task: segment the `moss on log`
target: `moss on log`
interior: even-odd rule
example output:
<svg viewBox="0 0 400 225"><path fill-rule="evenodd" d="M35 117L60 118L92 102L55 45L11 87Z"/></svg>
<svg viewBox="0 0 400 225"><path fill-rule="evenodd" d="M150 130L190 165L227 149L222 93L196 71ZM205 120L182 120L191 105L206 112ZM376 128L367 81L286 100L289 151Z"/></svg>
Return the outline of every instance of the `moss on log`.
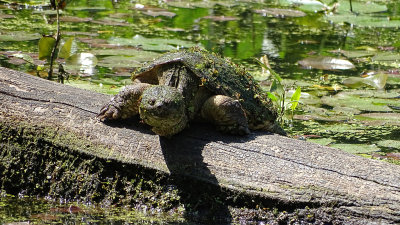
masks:
<svg viewBox="0 0 400 225"><path fill-rule="evenodd" d="M300 221L315 223L324 222L353 224L386 223L400 223L400 167L382 162L363 158L334 149L280 136L256 132L244 137L231 136L218 133L208 125L193 124L190 128L170 139L161 138L153 134L147 126L140 123L138 119L116 123L103 124L95 119L95 115L104 103L108 101L109 96L55 83L0 67L0 188L8 192L29 194L108 204L115 203L137 207L144 206L174 212L183 207L188 218L200 221L256 221L260 220L280 222ZM278 208L279 214L267 209Z"/></svg>

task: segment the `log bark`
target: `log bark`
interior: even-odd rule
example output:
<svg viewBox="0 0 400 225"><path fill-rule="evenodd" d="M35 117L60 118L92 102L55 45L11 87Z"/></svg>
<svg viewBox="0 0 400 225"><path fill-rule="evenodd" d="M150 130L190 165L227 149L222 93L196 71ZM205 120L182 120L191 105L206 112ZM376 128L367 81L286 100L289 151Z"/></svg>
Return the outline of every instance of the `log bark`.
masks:
<svg viewBox="0 0 400 225"><path fill-rule="evenodd" d="M276 207L293 212L297 209L311 208L318 210L323 209L324 214L334 215L327 222L360 223L400 223L400 167L385 162L363 158L340 150L268 133L254 132L247 136L230 136L216 132L212 126L204 124L193 124L181 133L169 139L154 135L148 126L140 123L138 119L104 124L98 121L95 117L102 105L109 101L110 96L55 83L22 73L0 67L0 123L4 130L13 127L35 127L35 132L43 134L47 128L52 128L52 143L64 147L69 151L75 151L107 161L117 162L125 167L140 168L180 179L190 180L206 186L210 185L250 199L254 199L269 207ZM4 162L0 162L0 172L6 167ZM259 207L254 205L241 202L247 207ZM7 144L3 133L1 143Z"/></svg>

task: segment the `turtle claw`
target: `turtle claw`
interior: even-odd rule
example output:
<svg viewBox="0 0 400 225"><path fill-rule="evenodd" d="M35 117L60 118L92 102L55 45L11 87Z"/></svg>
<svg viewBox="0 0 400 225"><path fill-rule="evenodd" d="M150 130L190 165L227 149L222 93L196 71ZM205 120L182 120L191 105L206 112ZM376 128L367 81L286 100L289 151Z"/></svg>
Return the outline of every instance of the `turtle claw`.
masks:
<svg viewBox="0 0 400 225"><path fill-rule="evenodd" d="M118 119L120 116L120 110L116 107L111 104L107 104L101 109L99 114L96 116L100 121L113 120Z"/></svg>
<svg viewBox="0 0 400 225"><path fill-rule="evenodd" d="M250 134L250 131L248 127L240 126L239 125L238 134L241 135L246 135Z"/></svg>

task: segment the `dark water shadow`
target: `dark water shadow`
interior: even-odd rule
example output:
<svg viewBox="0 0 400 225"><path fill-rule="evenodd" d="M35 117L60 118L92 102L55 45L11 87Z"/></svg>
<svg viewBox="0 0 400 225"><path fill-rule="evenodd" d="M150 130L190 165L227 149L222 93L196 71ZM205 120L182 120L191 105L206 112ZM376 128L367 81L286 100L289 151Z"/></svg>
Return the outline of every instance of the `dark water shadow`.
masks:
<svg viewBox="0 0 400 225"><path fill-rule="evenodd" d="M221 142L225 143L240 142L245 142L250 140L255 137L251 135L244 136L228 135L217 132L213 126L205 124L193 124L190 128L186 129L181 133L170 138L160 137L160 142L165 161L172 177L172 182L177 188L180 193L181 198L181 202L185 205L186 213L185 217L190 221L203 224L231 224L233 219L229 209L229 201L226 201L230 194L223 191L216 177L211 172L207 166L202 155L203 149L209 142Z"/></svg>

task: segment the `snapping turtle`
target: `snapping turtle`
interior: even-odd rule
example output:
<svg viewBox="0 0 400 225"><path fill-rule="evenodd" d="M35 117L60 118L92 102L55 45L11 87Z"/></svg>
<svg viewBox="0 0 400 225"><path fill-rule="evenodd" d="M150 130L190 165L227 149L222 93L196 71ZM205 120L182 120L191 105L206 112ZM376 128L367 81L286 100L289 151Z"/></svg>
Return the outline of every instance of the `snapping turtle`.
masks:
<svg viewBox="0 0 400 225"><path fill-rule="evenodd" d="M140 118L147 124L151 126L153 131L160 136L172 136L185 128L189 121L207 121L215 124L218 130L228 133L244 135L250 133L249 129L260 129L276 133L285 134L284 130L279 127L275 122L277 114L269 100L248 72L229 61L205 50L195 48L167 53L138 70L133 76L133 84L126 87L114 97L100 111L98 117L101 121L119 119L125 119L140 114Z"/></svg>

